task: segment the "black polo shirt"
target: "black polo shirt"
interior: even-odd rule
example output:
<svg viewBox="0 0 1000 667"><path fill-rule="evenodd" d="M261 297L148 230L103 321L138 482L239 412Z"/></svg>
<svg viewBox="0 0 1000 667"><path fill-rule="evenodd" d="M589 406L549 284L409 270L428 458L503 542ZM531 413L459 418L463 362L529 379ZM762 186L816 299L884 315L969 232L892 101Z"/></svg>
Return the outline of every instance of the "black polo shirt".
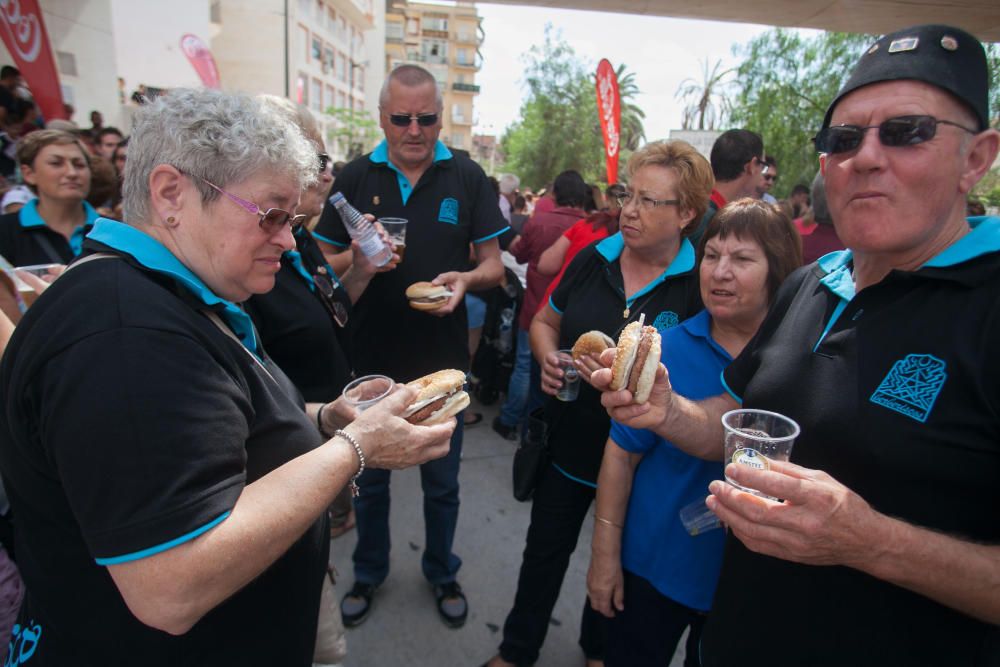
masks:
<svg viewBox="0 0 1000 667"><path fill-rule="evenodd" d="M892 271L885 279L855 295L850 251L832 253L792 275L780 291L758 334L724 373L724 382L745 407L773 410L795 419L802 427L790 460L806 467L824 470L859 494L878 511L920 526L983 544L1000 544L1000 325L1000 219L972 219L975 229L915 272ZM1000 630L916 594L845 567L811 567L751 553L737 539L729 537L715 602L702 641L704 665L1000 665ZM750 618L780 619L780 641L757 641L737 630Z"/></svg>
<svg viewBox="0 0 1000 667"><path fill-rule="evenodd" d="M76 228L68 241L63 235L48 227L37 211L38 199L30 201L18 211L0 216L0 254L15 266L25 266L56 263L67 264L81 252L84 237L99 217L94 208L88 202L82 202L86 215L86 224Z"/></svg>
<svg viewBox="0 0 1000 667"><path fill-rule="evenodd" d="M625 295L620 259L624 246L622 235L618 233L584 248L574 257L550 298L549 306L561 315L559 349L570 349L580 335L591 330L602 331L616 340L622 329L645 313L645 322L663 332L702 310L693 245L683 239L678 255L659 277L629 297ZM550 426L549 444L554 464L565 476L594 488L610 426L610 419L600 403L600 393L581 380L580 391L577 401L565 402L550 397L546 408Z"/></svg>
<svg viewBox="0 0 1000 667"><path fill-rule="evenodd" d="M253 319L265 350L295 384L307 402L326 402L337 398L351 377L351 368L344 345L348 342L347 330L339 325L330 309L339 304L342 322L350 327L352 309L349 298L309 231L302 228L296 232L297 249L284 254L281 261L282 267L276 276L275 287L269 292L252 296L243 306ZM318 287L314 278L321 270L334 288L332 296L325 296L323 282Z"/></svg>
<svg viewBox="0 0 1000 667"><path fill-rule="evenodd" d="M260 351L247 316L234 305L218 298L152 237L121 223L101 219L87 243L88 249L120 253L123 258L99 259L70 270L42 295L19 324L0 366L0 385L5 406L0 413L0 467L14 516L18 564L28 589L11 645L34 665L311 665L320 593L329 548L325 518L321 518L263 574L202 618L187 634L176 637L141 624L129 611L105 566L144 558L191 540L226 520L245 486L320 444L321 439L288 378ZM214 326L199 310L214 309L247 343L247 349Z"/></svg>
<svg viewBox="0 0 1000 667"><path fill-rule="evenodd" d="M389 158L384 140L372 153L350 162L336 179L331 193L342 192L347 200L360 211L378 217L400 217L408 219L405 260L396 269L376 275L355 305L354 324L353 367L358 374L383 373L403 382L443 368L467 369L469 364L467 317L463 303L450 316L440 317L410 308L404 290L416 281L430 281L445 271L466 271L469 267L470 244L484 242L501 235L508 227L499 209L497 198L483 170L469 158L452 154L439 140L433 162L413 188ZM351 241L335 209L328 202L315 232L318 239L346 248Z"/></svg>

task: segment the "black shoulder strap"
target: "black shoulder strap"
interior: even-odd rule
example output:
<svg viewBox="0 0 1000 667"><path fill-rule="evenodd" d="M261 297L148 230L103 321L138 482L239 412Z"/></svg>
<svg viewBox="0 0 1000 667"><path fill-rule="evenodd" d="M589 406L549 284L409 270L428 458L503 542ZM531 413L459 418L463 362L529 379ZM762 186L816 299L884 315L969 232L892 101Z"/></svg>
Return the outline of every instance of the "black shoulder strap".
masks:
<svg viewBox="0 0 1000 667"><path fill-rule="evenodd" d="M46 232L44 230L40 230L35 233L35 239L49 258L52 263L61 264L66 263L62 256L58 253L50 241L46 236Z"/></svg>

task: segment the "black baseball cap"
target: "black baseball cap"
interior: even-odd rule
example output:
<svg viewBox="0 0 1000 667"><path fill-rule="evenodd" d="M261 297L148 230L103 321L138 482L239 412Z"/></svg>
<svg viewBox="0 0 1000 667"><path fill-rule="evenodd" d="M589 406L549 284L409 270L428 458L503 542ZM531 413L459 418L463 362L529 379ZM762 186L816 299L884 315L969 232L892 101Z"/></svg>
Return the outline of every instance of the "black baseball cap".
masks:
<svg viewBox="0 0 1000 667"><path fill-rule="evenodd" d="M917 80L936 86L950 93L967 105L977 118L980 132L988 127L988 94L989 82L985 52L979 40L962 29L944 25L930 24L906 28L883 37L873 44L862 56L847 82L841 89L827 110L823 127L828 127L835 106L849 93L868 84L899 80Z"/></svg>

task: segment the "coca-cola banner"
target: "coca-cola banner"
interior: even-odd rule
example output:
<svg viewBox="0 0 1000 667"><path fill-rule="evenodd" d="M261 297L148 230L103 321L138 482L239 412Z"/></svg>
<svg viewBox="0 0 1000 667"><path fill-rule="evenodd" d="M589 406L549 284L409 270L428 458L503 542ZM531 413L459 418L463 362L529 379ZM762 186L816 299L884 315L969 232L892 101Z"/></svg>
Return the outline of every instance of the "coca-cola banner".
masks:
<svg viewBox="0 0 1000 667"><path fill-rule="evenodd" d="M610 62L606 59L602 59L598 65L596 80L597 104L604 141L608 185L618 182L618 165L620 141L620 103L618 82L616 74Z"/></svg>
<svg viewBox="0 0 1000 667"><path fill-rule="evenodd" d="M196 71L205 87L216 89L220 88L220 78L216 63L208 46L200 37L192 34L186 34L181 37L180 45L182 50Z"/></svg>
<svg viewBox="0 0 1000 667"><path fill-rule="evenodd" d="M46 120L65 119L66 114L51 48L37 0L0 0L0 35L15 64L25 79L37 104Z"/></svg>

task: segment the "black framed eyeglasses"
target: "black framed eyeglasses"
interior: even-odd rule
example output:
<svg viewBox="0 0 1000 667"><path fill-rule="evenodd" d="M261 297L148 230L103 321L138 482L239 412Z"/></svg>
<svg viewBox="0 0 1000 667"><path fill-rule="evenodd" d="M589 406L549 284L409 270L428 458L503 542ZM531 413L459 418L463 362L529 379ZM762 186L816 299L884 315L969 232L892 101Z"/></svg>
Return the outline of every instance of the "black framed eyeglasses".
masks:
<svg viewBox="0 0 1000 667"><path fill-rule="evenodd" d="M272 235L280 231L286 223L290 226L293 232L303 225L308 217L304 215L293 215L289 212L282 209L272 208L263 211L257 204L241 198L224 190L206 179L202 178L205 183L234 202L248 212L259 217L259 225L267 234Z"/></svg>
<svg viewBox="0 0 1000 667"><path fill-rule="evenodd" d="M681 203L679 199L656 199L641 195L635 195L628 192L614 196L620 208L624 209L633 199L637 200L636 204L640 209L651 210L659 206L678 205Z"/></svg>
<svg viewBox="0 0 1000 667"><path fill-rule="evenodd" d="M330 156L326 153L318 153L319 173L322 174L326 172L332 160Z"/></svg>
<svg viewBox="0 0 1000 667"><path fill-rule="evenodd" d="M399 127L408 127L414 119L420 127L427 127L435 125L438 120L438 113L430 113L428 114L413 115L403 114L389 114L389 119L392 124Z"/></svg>
<svg viewBox="0 0 1000 667"><path fill-rule="evenodd" d="M936 135L937 126L943 124L956 127L972 134L978 133L974 130L952 121L938 119L928 115L913 115L890 118L877 125L863 126L845 124L823 128L813 139L816 150L820 153L833 154L848 152L856 149L862 144L866 132L877 127L879 140L883 146L896 147L916 145L932 140Z"/></svg>

